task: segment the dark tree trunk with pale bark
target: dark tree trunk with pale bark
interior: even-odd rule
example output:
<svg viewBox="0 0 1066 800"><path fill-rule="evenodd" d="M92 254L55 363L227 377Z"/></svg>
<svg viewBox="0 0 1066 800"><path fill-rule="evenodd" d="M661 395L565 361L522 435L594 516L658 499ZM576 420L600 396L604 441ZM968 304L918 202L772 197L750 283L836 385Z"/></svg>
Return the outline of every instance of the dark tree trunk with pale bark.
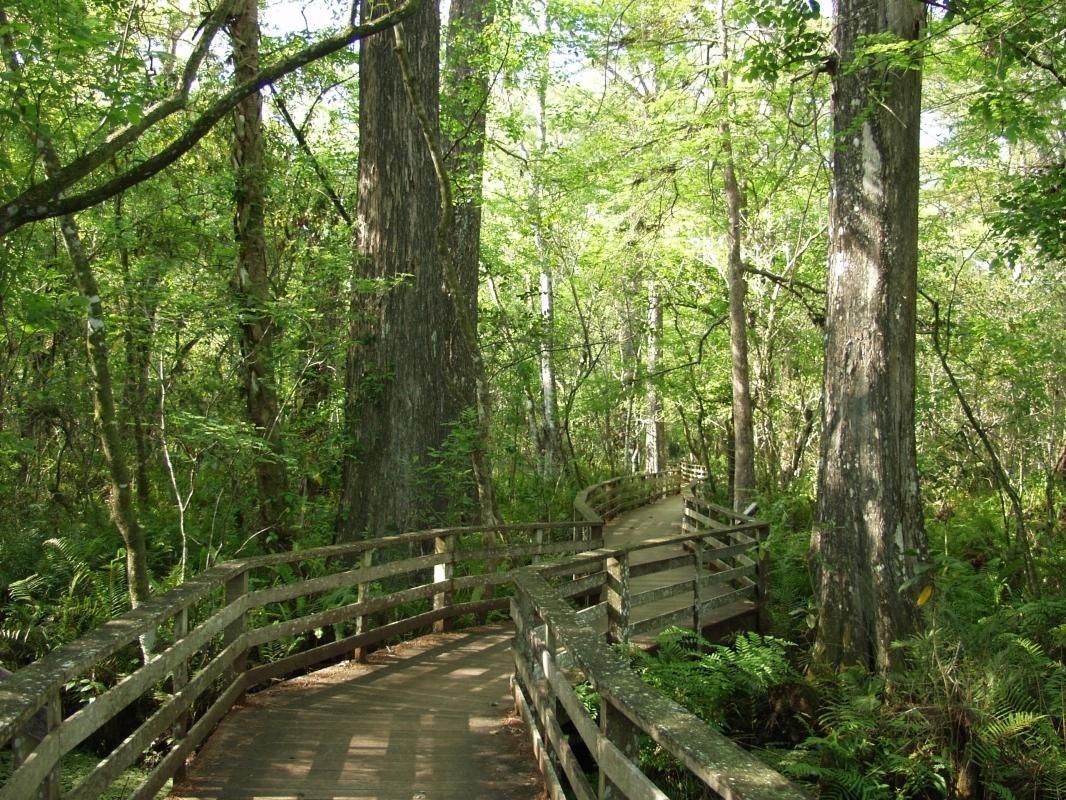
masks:
<svg viewBox="0 0 1066 800"><path fill-rule="evenodd" d="M360 144L358 217L359 237L355 275L357 281L378 280L382 285L353 292L351 341L347 370L347 429L350 442L344 461L342 496L337 535L341 541L422 527L432 522L444 509L448 492L425 471L463 408L457 401L452 372L465 348L437 254L435 238L440 216L440 200L431 155L412 103L407 98L392 35L376 35L360 42ZM425 1L403 25L402 38L421 106L427 111L430 127L439 132L439 17L436 3ZM385 12L387 5L366 2L361 9L365 20Z"/></svg>
<svg viewBox="0 0 1066 800"><path fill-rule="evenodd" d="M833 108L835 137L831 209L823 420L816 523L812 541L811 564L820 611L814 652L815 668L833 669L856 664L884 673L895 661L890 645L914 629L916 614L914 591L901 591L925 551L915 448L915 343L919 129L921 78L918 56L909 70L876 59L856 68L856 44L860 37L890 32L902 40L917 41L923 28L924 6L910 0L840 0L834 43L839 62L834 84Z"/></svg>
<svg viewBox="0 0 1066 800"><path fill-rule="evenodd" d="M274 321L269 309L271 291L266 251L264 212L264 148L262 134L262 97L256 91L240 102L234 111L234 160L236 171L234 231L238 249L237 264L232 286L240 317L241 343L244 389L249 420L265 443L265 453L258 456L255 464L258 493L258 528L272 549L287 547L291 538L287 526L287 471L281 455L280 419L273 364ZM235 66L234 79L238 84L255 76L259 68L259 32L257 0L240 0L230 21L230 30Z"/></svg>

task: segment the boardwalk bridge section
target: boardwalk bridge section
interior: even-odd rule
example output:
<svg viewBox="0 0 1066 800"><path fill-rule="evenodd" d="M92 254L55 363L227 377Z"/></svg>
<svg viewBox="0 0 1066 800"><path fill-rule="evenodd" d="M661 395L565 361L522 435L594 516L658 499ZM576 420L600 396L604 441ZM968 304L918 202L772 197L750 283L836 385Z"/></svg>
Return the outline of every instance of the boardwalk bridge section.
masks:
<svg viewBox="0 0 1066 800"><path fill-rule="evenodd" d="M757 627L765 610L766 571L759 544L767 533L766 523L710 503L690 470L615 478L584 490L575 500L575 521L427 530L347 544L224 562L18 671L0 686L0 746L12 745L15 766L0 791L0 800L98 798L136 763L154 764L145 779L125 791L134 799L154 798L166 790L182 798L360 798L381 800L514 798L666 800L667 796L639 769L639 744L648 736L705 787L705 797L733 800L790 800L804 796L795 786L640 680L609 641L645 642L671 624L700 629L712 623ZM60 793L63 757L137 704L150 705L152 712L104 755L91 772ZM64 685L93 674L104 661L143 642L153 638L152 659L67 716L60 696ZM577 694L580 684L589 684L601 700L596 723ZM453 623L484 620L494 612L511 622L452 630ZM309 631L317 645L290 653ZM416 633L428 634L394 648L385 645ZM512 705L524 724L507 719Z"/></svg>

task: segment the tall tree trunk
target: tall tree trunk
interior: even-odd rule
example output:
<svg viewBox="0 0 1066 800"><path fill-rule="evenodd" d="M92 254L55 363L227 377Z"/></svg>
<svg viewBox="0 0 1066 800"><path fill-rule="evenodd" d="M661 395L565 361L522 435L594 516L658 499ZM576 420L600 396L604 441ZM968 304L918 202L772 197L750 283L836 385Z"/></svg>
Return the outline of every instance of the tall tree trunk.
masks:
<svg viewBox="0 0 1066 800"><path fill-rule="evenodd" d="M157 304L154 298L155 281L137 281L132 273L129 248L124 229L124 195L116 195L114 206L116 231L119 238L118 256L125 289L127 317L127 323L123 331L123 339L127 372L123 387L123 404L127 418L126 430L132 434L134 446L135 486L137 501L142 512L147 508L150 500L150 485L148 427L151 338Z"/></svg>
<svg viewBox="0 0 1066 800"><path fill-rule="evenodd" d="M456 405L462 408L474 408L479 425L478 440L471 454L482 523L492 524L500 521L488 449L491 430L488 386L480 386L487 381L478 340L478 298L485 140L489 82L487 66L477 58L483 47L483 34L494 18L495 0L454 0L449 7L445 72L443 79L446 89L442 98L442 128L447 128L447 157L440 153L450 186L450 209L442 209L442 233L448 237L445 248L439 249L438 257L449 261L442 265L455 311L457 323L462 330L466 347L455 349L452 370ZM430 148L438 146L426 131Z"/></svg>
<svg viewBox="0 0 1066 800"><path fill-rule="evenodd" d="M135 506L119 417L115 406L104 311L99 289L89 258L84 248L77 223L72 214L59 217L61 233L72 264L76 285L86 301L87 314L86 343L89 359L94 412L102 449L110 480L110 506L112 518L126 547L126 566L128 590L132 606L136 607L150 597L150 575L147 563L146 540ZM61 169L58 156L47 132L40 125L28 122L36 117L34 109L22 108L23 114L31 128L31 136L44 164L46 174L52 176ZM3 33L4 62L11 71L18 72L23 68L9 33ZM141 645L147 655L151 649L154 636L146 636ZM9 25L6 14L0 8L0 27Z"/></svg>
<svg viewBox="0 0 1066 800"><path fill-rule="evenodd" d="M479 278L485 138L490 76L485 64L479 59L484 31L494 20L496 0L454 0L450 3L445 69L442 79L445 90L441 99L443 139L446 147L446 168L452 183L454 207L450 238L450 251L460 285L462 303L466 313L476 325L478 312L477 302ZM472 393L463 400L473 406ZM457 366L469 369L469 360Z"/></svg>
<svg viewBox="0 0 1066 800"><path fill-rule="evenodd" d="M753 411L751 393L746 320L746 303L747 285L741 251L741 217L744 199L736 177L731 133L732 101L726 0L718 0L719 53L722 63L721 85L723 89L721 119L723 177L728 221L728 259L727 268L731 353L733 434L733 466L732 496L734 508L739 511L748 505L755 489L755 457Z"/></svg>
<svg viewBox="0 0 1066 800"><path fill-rule="evenodd" d="M447 424L458 419L462 411L448 387L458 348L464 347L433 238L440 219L440 198L432 162L414 106L406 96L401 67L394 51L394 37L377 35L360 41L359 185L357 215L359 234L355 270L356 282L379 281L372 291L353 292L351 338L346 371L346 425L350 443L344 458L342 495L337 534L341 541L424 527L446 510L447 488L434 485L426 470L447 436ZM405 23L402 35L419 102L429 116L430 127L439 129L439 16L436 2L423 2ZM388 3L362 3L364 20L385 12Z"/></svg>
<svg viewBox="0 0 1066 800"><path fill-rule="evenodd" d="M919 134L921 75L918 55L909 69L875 60L856 66L856 47L862 38L888 34L902 41L918 41L923 27L924 6L912 0L840 0L833 43L839 59L833 94L834 140L822 433L816 521L812 539L811 565L819 610L813 667L829 670L856 664L884 673L898 660L890 645L913 630L916 620L915 588L906 593L903 588L926 549L918 483L915 438L915 343Z"/></svg>
<svg viewBox="0 0 1066 800"><path fill-rule="evenodd" d="M622 433L622 468L626 474L635 474L640 466L641 456L640 427L637 395L640 366L640 340L644 311L639 303L633 302L641 296L639 275L628 274L623 277L623 292L619 330L620 379L623 405ZM635 236L629 249L635 250L639 245Z"/></svg>
<svg viewBox="0 0 1066 800"><path fill-rule="evenodd" d="M231 285L239 311L245 400L250 422L263 440L266 451L255 459L258 496L258 529L266 534L264 540L271 549L286 549L291 543L287 503L288 476L282 453L279 407L273 364L274 321L269 308L271 291L266 253L264 210L264 188L265 180L261 93L254 92L239 103L234 111L234 133L233 152L236 171L235 188L234 234L238 249L236 268ZM238 84L255 76L259 68L258 0L240 0L234 9L229 25L234 61L234 81Z"/></svg>
<svg viewBox="0 0 1066 800"><path fill-rule="evenodd" d="M543 429L541 437L542 453L541 473L546 480L554 478L559 472L562 465L562 440L560 435L555 364L554 276L546 238L543 208L543 194L539 173L542 158L547 148L547 102L548 64L542 63L538 77L536 98L537 130L537 146L534 165L530 171L531 188L530 203L534 227L534 237L539 266L538 307L540 325L539 334L539 368ZM541 21L545 33L548 25L546 18Z"/></svg>
<svg viewBox="0 0 1066 800"><path fill-rule="evenodd" d="M653 279L649 282L648 297L648 342L646 354L646 366L648 375L646 392L645 451L645 472L655 473L665 469L665 441L662 408L655 376L658 369L658 361L662 335L663 319L659 287Z"/></svg>
<svg viewBox="0 0 1066 800"><path fill-rule="evenodd" d="M470 362L462 364L474 378L477 437L471 453L471 457L483 525L492 527L502 524L494 487L491 454L491 392L478 338L475 309L471 311L451 250L455 220L453 196L437 129L419 95L417 81L406 52L401 23L394 28L394 47L400 66L406 92L418 119L425 142L430 154L440 196L440 216L436 232L437 256L452 304L462 355ZM496 531L488 531L484 538L495 543ZM486 571L495 571L496 561L487 561Z"/></svg>

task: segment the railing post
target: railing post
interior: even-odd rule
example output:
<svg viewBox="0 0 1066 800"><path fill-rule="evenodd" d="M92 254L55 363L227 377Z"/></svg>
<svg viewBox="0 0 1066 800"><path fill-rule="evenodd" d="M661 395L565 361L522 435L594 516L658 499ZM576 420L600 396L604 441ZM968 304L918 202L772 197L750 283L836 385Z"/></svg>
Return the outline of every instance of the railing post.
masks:
<svg viewBox="0 0 1066 800"><path fill-rule="evenodd" d="M534 543L538 546L543 545L545 540L545 529L536 529L534 532ZM543 561L543 557L540 553L532 555L531 562L534 564L539 563Z"/></svg>
<svg viewBox="0 0 1066 800"><path fill-rule="evenodd" d="M608 638L615 642L628 642L630 637L630 601L629 578L629 559L628 552L623 551L615 557L608 557L606 564L606 589L608 609Z"/></svg>
<svg viewBox="0 0 1066 800"><path fill-rule="evenodd" d="M444 563L435 565L433 569L434 583L449 583L449 589L435 594L433 598L433 610L445 609L452 604L452 593L450 589L450 585L453 575L455 552L455 534L446 534L435 537L435 554L446 554L447 559ZM449 617L436 620L433 624L433 630L437 633L445 632L451 629L452 621Z"/></svg>
<svg viewBox="0 0 1066 800"><path fill-rule="evenodd" d="M620 711L613 706L606 698L601 697L600 708L600 731L612 743L633 763L639 763L641 730ZM623 789L617 786L608 779L601 767L599 774L598 791L598 800L626 800L627 796Z"/></svg>
<svg viewBox="0 0 1066 800"><path fill-rule="evenodd" d="M524 591L518 590L511 598L511 614L516 626L515 645L516 657L524 663L526 673L531 681L536 681L537 671L540 667L535 651L535 616L532 603ZM531 700L535 698L536 686L523 684L522 675L516 664L515 683L523 688ZM539 725L540 721L534 709L530 710L535 722ZM520 711L516 708L516 714Z"/></svg>
<svg viewBox="0 0 1066 800"><path fill-rule="evenodd" d="M359 582L357 586L357 603L365 603L369 598L370 584L366 582ZM369 548L362 553L361 564L361 569L369 569L373 564L376 548ZM359 614L355 619L355 636L367 632L367 615ZM359 663L366 663L369 653L368 648L361 646L356 648L353 653L353 660Z"/></svg>
<svg viewBox="0 0 1066 800"><path fill-rule="evenodd" d="M45 730L41 733L42 737L56 729L62 722L61 696L58 689L49 693L43 709L44 724ZM14 768L16 769L24 763L39 743L34 732L32 736L24 729L15 735L12 744ZM60 793L60 765L58 762L39 785L36 795L37 800L58 800Z"/></svg>
<svg viewBox="0 0 1066 800"><path fill-rule="evenodd" d="M226 581L224 589L224 605L228 606L239 601L248 592L249 576L247 568L242 570ZM244 611L224 629L222 644L224 648L229 646L246 633L248 625L248 612ZM229 680L236 680L247 668L247 650L241 650L234 659L230 668ZM238 696L234 702L238 702L242 699Z"/></svg>
<svg viewBox="0 0 1066 800"><path fill-rule="evenodd" d="M756 584L757 631L764 635L769 633L771 627L769 612L769 557L766 543L769 533L769 525L765 525L756 530L756 539L757 543L755 572Z"/></svg>
<svg viewBox="0 0 1066 800"><path fill-rule="evenodd" d="M172 694L176 695L188 684L188 659L180 659L174 666L171 675L171 688ZM190 719L189 712L187 711L179 715L172 725L171 733L175 748L179 745L185 737L188 730ZM175 645L188 634L188 608L183 608L174 616L174 629L173 640ZM176 784L186 777L186 765L183 759L175 771L173 779Z"/></svg>
<svg viewBox="0 0 1066 800"><path fill-rule="evenodd" d="M701 634L702 629L700 616L703 599L701 581L703 576L704 562L704 546L702 540L694 539L691 543L694 569L693 590L693 629L696 634Z"/></svg>

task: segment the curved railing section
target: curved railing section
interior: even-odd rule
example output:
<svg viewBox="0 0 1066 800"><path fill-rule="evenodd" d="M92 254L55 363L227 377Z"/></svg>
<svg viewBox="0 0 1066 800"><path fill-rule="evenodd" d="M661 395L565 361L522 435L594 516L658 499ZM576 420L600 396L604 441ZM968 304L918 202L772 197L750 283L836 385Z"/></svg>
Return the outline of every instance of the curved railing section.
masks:
<svg viewBox="0 0 1066 800"><path fill-rule="evenodd" d="M618 515L655 501L671 494L677 494L687 481L681 467L655 473L641 473L615 477L588 487L578 493L574 503L575 519L602 526L604 522Z"/></svg>
<svg viewBox="0 0 1066 800"><path fill-rule="evenodd" d="M510 613L516 625L514 698L532 736L535 754L553 800L572 797L578 800L666 800L666 795L639 769L640 743L647 735L704 785L705 796L738 800L798 800L806 795L790 782L675 703L642 682L622 656L607 644L675 625L702 630L708 623L721 620L721 610L734 607L729 616L764 609L766 564L761 545L767 533L766 523L716 505L702 495L700 479L685 487L682 533L622 548L605 547L572 557L557 565L534 566L517 571ZM692 566L691 579L663 583L638 594L629 590L632 577ZM670 598L681 599L676 608L633 622L639 606ZM599 696L598 724L587 711L578 694L578 686L588 683ZM567 598L583 597L600 587L601 602L578 610ZM596 763L596 785L591 781L577 751L587 752ZM661 558L647 560L651 550L667 553ZM574 733L583 746L575 749Z"/></svg>
<svg viewBox="0 0 1066 800"><path fill-rule="evenodd" d="M359 542L222 563L19 670L0 684L0 746L13 745L15 767L0 791L0 800L58 797L61 762L64 756L134 704L152 711L64 797L96 798L147 752L154 753L155 765L144 782L129 795L134 798L154 798L170 778L181 778L187 758L249 688L344 655L358 657L375 644L422 629L444 629L454 617L508 608L507 597L491 597L493 588L510 582L518 567L603 545L588 522L428 530ZM65 684L92 677L115 656L132 658L143 636L156 640L150 660L65 717L60 695ZM286 640L320 629L332 639L300 652L286 653ZM43 739L32 734L34 718L45 721ZM483 574L485 563L496 563L497 570Z"/></svg>

